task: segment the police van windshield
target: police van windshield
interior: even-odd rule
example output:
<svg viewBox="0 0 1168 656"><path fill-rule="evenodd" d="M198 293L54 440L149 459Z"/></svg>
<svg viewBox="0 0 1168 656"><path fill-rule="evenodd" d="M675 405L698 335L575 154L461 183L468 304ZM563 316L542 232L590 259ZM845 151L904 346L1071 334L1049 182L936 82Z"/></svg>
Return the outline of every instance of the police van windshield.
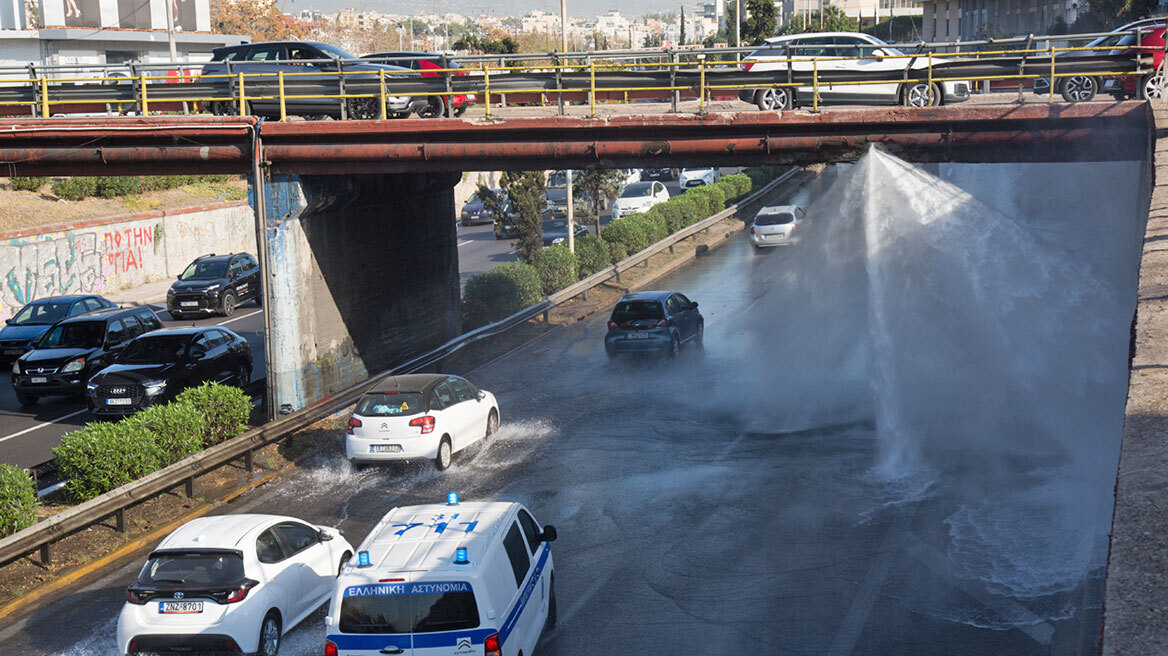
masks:
<svg viewBox="0 0 1168 656"><path fill-rule="evenodd" d="M473 592L468 582L439 582L435 583L422 583L352 586L346 588L340 611L339 628L342 633L374 634L425 633L472 629L479 626L479 613Z"/></svg>
<svg viewBox="0 0 1168 656"><path fill-rule="evenodd" d="M353 414L368 417L389 417L413 415L425 411L422 393L403 393L391 394L373 393L363 396Z"/></svg>

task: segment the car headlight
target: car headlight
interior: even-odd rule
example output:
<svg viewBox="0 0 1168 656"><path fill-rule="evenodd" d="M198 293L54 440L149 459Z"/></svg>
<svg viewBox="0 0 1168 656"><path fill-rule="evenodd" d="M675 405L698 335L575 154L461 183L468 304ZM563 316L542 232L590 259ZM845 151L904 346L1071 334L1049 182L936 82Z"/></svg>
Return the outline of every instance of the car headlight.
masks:
<svg viewBox="0 0 1168 656"><path fill-rule="evenodd" d="M18 375L20 374L20 367L19 360L13 362L12 369L12 373Z"/></svg>
<svg viewBox="0 0 1168 656"><path fill-rule="evenodd" d="M175 295L175 293L174 289L168 289L167 292L167 296L170 297Z"/></svg>
<svg viewBox="0 0 1168 656"><path fill-rule="evenodd" d="M61 373L68 373L80 371L82 370L85 364L85 358L81 357L71 361L64 366L61 370Z"/></svg>
<svg viewBox="0 0 1168 656"><path fill-rule="evenodd" d="M95 391L100 385L96 382L91 380L86 384L87 391L91 393Z"/></svg>
<svg viewBox="0 0 1168 656"><path fill-rule="evenodd" d="M220 288L220 284L216 283L216 284L209 285L209 286L205 288L205 291L210 292L214 291Z"/></svg>
<svg viewBox="0 0 1168 656"><path fill-rule="evenodd" d="M156 381L150 381L143 384L145 392L148 396L156 396L160 394L165 390L167 383L165 380L160 380Z"/></svg>
<svg viewBox="0 0 1168 656"><path fill-rule="evenodd" d="M552 239L552 243L553 245L562 243L566 240L564 239L566 238L560 237Z"/></svg>

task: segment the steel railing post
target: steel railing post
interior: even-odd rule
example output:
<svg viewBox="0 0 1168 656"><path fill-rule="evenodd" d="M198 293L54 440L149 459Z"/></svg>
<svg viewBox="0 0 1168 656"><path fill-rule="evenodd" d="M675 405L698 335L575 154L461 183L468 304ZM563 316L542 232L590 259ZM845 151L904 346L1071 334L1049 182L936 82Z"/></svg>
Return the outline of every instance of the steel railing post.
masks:
<svg viewBox="0 0 1168 656"><path fill-rule="evenodd" d="M555 77L557 92L557 98L558 114L562 116L566 114L563 93L562 72L563 72L561 59L557 53L553 50L553 64L556 70L556 77Z"/></svg>
<svg viewBox="0 0 1168 656"><path fill-rule="evenodd" d="M244 76L242 72L238 72L237 77L238 107L239 116L246 116L246 100L245 91Z"/></svg>
<svg viewBox="0 0 1168 656"><path fill-rule="evenodd" d="M490 68L484 62L483 66L484 76L484 102L485 116L489 119L491 115L490 84Z"/></svg>
<svg viewBox="0 0 1168 656"><path fill-rule="evenodd" d="M1050 68L1048 104L1053 104L1054 100L1054 86L1056 62L1055 55L1055 49L1052 43L1050 45Z"/></svg>
<svg viewBox="0 0 1168 656"><path fill-rule="evenodd" d="M819 91L818 68L818 56L814 56L813 61L813 112L818 112Z"/></svg>
<svg viewBox="0 0 1168 656"><path fill-rule="evenodd" d="M1019 66L1018 89L1018 96L1017 103L1024 103L1023 91L1023 87L1025 71L1028 56L1033 44L1033 34L1028 34L1027 38ZM1052 76L1050 83L1053 87L1055 80Z"/></svg>
<svg viewBox="0 0 1168 656"><path fill-rule="evenodd" d="M379 114L380 120L387 120L387 103L385 87L384 69L379 69Z"/></svg>
<svg viewBox="0 0 1168 656"><path fill-rule="evenodd" d="M595 67L595 62L590 55L588 61L590 72L590 88L589 92L590 110L590 117L596 117L596 89L595 76L596 72Z"/></svg>
<svg viewBox="0 0 1168 656"><path fill-rule="evenodd" d="M29 73L29 81L32 92L33 100L30 110L34 118L38 116L41 112L40 103L40 97L42 93L39 81L39 77L36 72L36 68L35 64L31 63L27 66ZM39 117L45 118L43 115Z"/></svg>
<svg viewBox="0 0 1168 656"><path fill-rule="evenodd" d="M931 50L928 54L927 67L927 91L926 98L927 106L932 106L934 100L933 77L933 70L932 53Z"/></svg>
<svg viewBox="0 0 1168 656"><path fill-rule="evenodd" d="M43 117L46 118L50 117L50 110L48 92L47 75L42 77L39 79L41 90L40 98L41 102L41 112ZM144 91L143 93L143 98L145 98Z"/></svg>
<svg viewBox="0 0 1168 656"><path fill-rule="evenodd" d="M339 59L336 61L337 65L338 85L340 104L340 112L341 120L349 120L347 91L343 68L343 60Z"/></svg>
<svg viewBox="0 0 1168 656"><path fill-rule="evenodd" d="M286 102L285 96L284 75L285 75L284 71L278 71L277 75L278 77L278 88L280 104L280 121L287 121Z"/></svg>
<svg viewBox="0 0 1168 656"><path fill-rule="evenodd" d="M452 117L452 113L453 95L451 78L452 74L450 62L448 57L443 55L441 61L443 68L447 70L443 74L446 94L444 98L443 107L443 115L446 119Z"/></svg>
<svg viewBox="0 0 1168 656"><path fill-rule="evenodd" d="M679 64L679 54L675 51L671 49L671 55L670 78L672 113L678 112L679 92L676 87L676 75Z"/></svg>
<svg viewBox="0 0 1168 656"><path fill-rule="evenodd" d="M705 54L703 53L698 55L699 63L699 114L705 113L705 97L706 93L705 86Z"/></svg>
<svg viewBox="0 0 1168 656"><path fill-rule="evenodd" d="M146 84L146 76L145 71L139 74L140 96L140 111L143 116L148 115L149 111L148 106L148 96Z"/></svg>

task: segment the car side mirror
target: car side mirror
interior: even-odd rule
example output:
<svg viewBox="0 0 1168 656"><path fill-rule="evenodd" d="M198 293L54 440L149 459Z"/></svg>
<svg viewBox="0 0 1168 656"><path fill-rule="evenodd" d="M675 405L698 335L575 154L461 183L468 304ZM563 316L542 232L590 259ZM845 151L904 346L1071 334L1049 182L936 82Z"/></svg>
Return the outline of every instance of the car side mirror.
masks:
<svg viewBox="0 0 1168 656"><path fill-rule="evenodd" d="M878 60L882 60L887 54L881 49L877 48L872 51L872 57Z"/></svg>
<svg viewBox="0 0 1168 656"><path fill-rule="evenodd" d="M8 325L14 325L13 320L10 318L5 320L5 324Z"/></svg>
<svg viewBox="0 0 1168 656"><path fill-rule="evenodd" d="M693 309L697 309L699 305L698 302L692 300L690 308Z"/></svg>
<svg viewBox="0 0 1168 656"><path fill-rule="evenodd" d="M485 392L480 390L479 392L478 390L477 397L479 401L483 400L487 397Z"/></svg>
<svg viewBox="0 0 1168 656"><path fill-rule="evenodd" d="M545 525L540 535L540 542L552 542L556 540L558 536L556 528L551 525Z"/></svg>
<svg viewBox="0 0 1168 656"><path fill-rule="evenodd" d="M334 536L330 533L323 530L318 530L318 536L321 542L325 542L333 540Z"/></svg>

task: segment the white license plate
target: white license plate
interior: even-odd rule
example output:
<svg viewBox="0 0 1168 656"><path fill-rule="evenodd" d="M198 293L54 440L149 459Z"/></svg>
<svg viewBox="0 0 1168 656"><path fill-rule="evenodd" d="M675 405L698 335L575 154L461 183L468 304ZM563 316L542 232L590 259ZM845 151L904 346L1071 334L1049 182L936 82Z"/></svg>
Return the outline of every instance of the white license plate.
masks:
<svg viewBox="0 0 1168 656"><path fill-rule="evenodd" d="M370 445L370 453L400 453L403 448L399 445Z"/></svg>
<svg viewBox="0 0 1168 656"><path fill-rule="evenodd" d="M649 339L650 337L649 333L643 332L631 332L626 335L626 339Z"/></svg>
<svg viewBox="0 0 1168 656"><path fill-rule="evenodd" d="M35 376L30 378L30 382L34 384L43 383L47 383L48 381L47 377L39 377Z"/></svg>
<svg viewBox="0 0 1168 656"><path fill-rule="evenodd" d="M203 601L160 601L159 612L163 614L186 614L201 613L203 609Z"/></svg>
<svg viewBox="0 0 1168 656"><path fill-rule="evenodd" d="M180 302L180 306L183 307L196 307L198 306L198 302L194 301L182 301L184 302Z"/></svg>
<svg viewBox="0 0 1168 656"><path fill-rule="evenodd" d="M112 406L127 406L132 404L132 399L128 398L108 398L106 401L107 405Z"/></svg>

